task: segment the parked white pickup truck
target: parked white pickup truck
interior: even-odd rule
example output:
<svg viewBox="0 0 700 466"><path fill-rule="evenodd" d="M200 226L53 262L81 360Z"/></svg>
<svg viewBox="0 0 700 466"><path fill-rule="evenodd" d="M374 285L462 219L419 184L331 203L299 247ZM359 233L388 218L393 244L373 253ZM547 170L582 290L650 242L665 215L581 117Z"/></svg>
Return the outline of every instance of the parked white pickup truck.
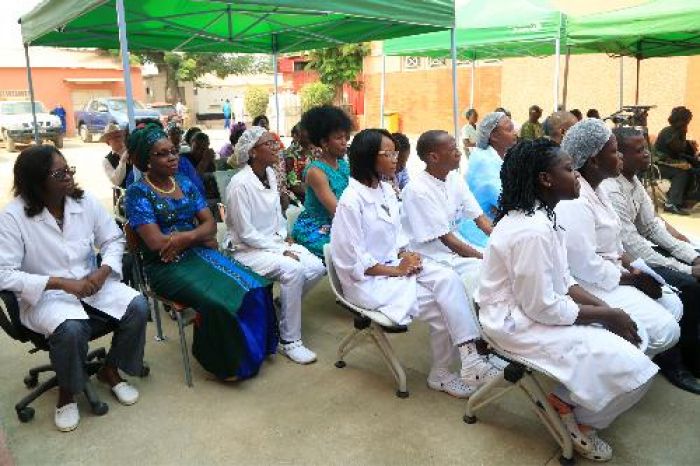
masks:
<svg viewBox="0 0 700 466"><path fill-rule="evenodd" d="M16 144L30 144L34 138L34 130L31 101L0 101L0 138L4 141L8 151L16 151ZM48 113L41 102L35 101L35 108L40 139L53 141L54 145L59 148L63 147L63 138L61 120L56 116Z"/></svg>

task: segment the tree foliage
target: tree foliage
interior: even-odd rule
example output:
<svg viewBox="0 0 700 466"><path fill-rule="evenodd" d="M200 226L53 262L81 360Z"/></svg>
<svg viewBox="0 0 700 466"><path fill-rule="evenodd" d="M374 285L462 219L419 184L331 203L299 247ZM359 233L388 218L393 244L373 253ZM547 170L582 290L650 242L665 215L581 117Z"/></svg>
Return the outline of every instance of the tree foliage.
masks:
<svg viewBox="0 0 700 466"><path fill-rule="evenodd" d="M321 82L315 82L304 85L300 91L301 106L302 112L305 112L311 108L322 105L332 103L335 95L334 89L330 86Z"/></svg>
<svg viewBox="0 0 700 466"><path fill-rule="evenodd" d="M244 104L246 111L251 118L261 115L265 115L269 101L269 94L266 89L258 86L248 86L245 92L244 99Z"/></svg>
<svg viewBox="0 0 700 466"><path fill-rule="evenodd" d="M310 61L306 68L316 70L319 74L320 81L325 84L332 86L336 91L346 83L350 84L355 89L360 89L362 85L358 78L362 71L363 67L363 58L369 53L370 49L369 44L363 43L359 44L350 44L314 51L310 53Z"/></svg>

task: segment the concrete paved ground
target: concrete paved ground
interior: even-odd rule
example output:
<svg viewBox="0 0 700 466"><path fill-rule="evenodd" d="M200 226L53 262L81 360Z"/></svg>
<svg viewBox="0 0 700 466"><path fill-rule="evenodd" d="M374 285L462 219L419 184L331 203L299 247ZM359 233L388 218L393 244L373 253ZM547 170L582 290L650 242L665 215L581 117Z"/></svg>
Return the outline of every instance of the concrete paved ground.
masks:
<svg viewBox="0 0 700 466"><path fill-rule="evenodd" d="M94 417L82 397L79 401L82 417L80 428L70 434L57 433L52 421L55 391L35 401L36 417L30 424L19 424L12 407L26 392L22 382L26 369L46 362L46 353L27 354L28 347L0 335L0 420L13 460L19 465L84 464L457 464L514 465L557 464L558 447L517 392L479 412L480 422L472 426L462 423L465 402L428 389L425 384L430 361L427 327L417 322L406 335L389 335L407 370L410 398L397 399L392 378L375 349L367 343L346 357L347 368L335 369L335 352L342 337L353 328L350 316L336 305L325 280L305 300L304 341L320 355L317 364L300 367L277 355L264 364L260 376L246 382L225 384L212 380L194 363L194 387L190 389L184 383L176 325L165 317L166 342L153 341L154 327L149 325L146 357L152 369L150 378L133 380L141 392L141 400L133 407L121 407L101 384L98 389L111 408L106 417ZM700 444L697 440L700 399L675 389L658 376L646 398L603 434L615 450L614 464L688 465L699 463ZM78 166L78 182L109 204L109 188L99 166L105 151L101 144L83 145L71 140L64 151L70 162ZM0 152L0 208L4 204L14 156ZM677 222L679 217L671 217L673 223L700 238L698 217ZM0 433L0 466L10 462L3 454ZM94 345L109 345L107 338Z"/></svg>

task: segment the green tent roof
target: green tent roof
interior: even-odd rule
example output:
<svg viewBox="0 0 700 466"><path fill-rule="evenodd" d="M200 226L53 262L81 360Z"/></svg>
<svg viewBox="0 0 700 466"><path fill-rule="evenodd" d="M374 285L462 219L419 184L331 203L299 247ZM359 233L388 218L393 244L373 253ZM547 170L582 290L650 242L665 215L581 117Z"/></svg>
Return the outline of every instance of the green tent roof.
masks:
<svg viewBox="0 0 700 466"><path fill-rule="evenodd" d="M458 57L465 59L482 58L496 58L550 55L554 53L554 39L558 36L560 29L561 13L547 0L513 0L505 1L483 0L457 0L455 4L456 12L456 37ZM443 57L450 57L450 31L442 31L384 41L384 50L387 55L413 55Z"/></svg>
<svg viewBox="0 0 700 466"><path fill-rule="evenodd" d="M290 52L335 46L339 44L384 39L441 30L452 27L454 23L454 4L452 0L364 0L342 1L306 0L302 1L244 0L124 0L129 44L129 50L176 50L198 52L248 52L255 53ZM23 42L33 45L114 49L119 48L115 0L46 0L21 18Z"/></svg>
<svg viewBox="0 0 700 466"><path fill-rule="evenodd" d="M573 18L567 24L568 43L574 53L589 52L604 52L619 55L626 55L641 58L694 55L700 53L700 0L653 0L644 4L614 11Z"/></svg>

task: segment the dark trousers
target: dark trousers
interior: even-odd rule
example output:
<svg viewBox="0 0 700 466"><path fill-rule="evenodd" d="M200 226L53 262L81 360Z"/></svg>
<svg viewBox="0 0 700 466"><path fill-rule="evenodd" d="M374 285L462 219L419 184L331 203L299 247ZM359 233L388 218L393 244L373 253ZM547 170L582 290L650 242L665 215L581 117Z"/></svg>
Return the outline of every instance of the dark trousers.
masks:
<svg viewBox="0 0 700 466"><path fill-rule="evenodd" d="M683 317L680 323L681 334L678 346L680 353L680 357L684 366L694 371L700 371L700 339L699 335L700 315L700 282L694 277L688 274L679 272L669 267L651 267L669 284L681 291L679 296L683 304Z"/></svg>
<svg viewBox="0 0 700 466"><path fill-rule="evenodd" d="M148 304L144 296L140 295L131 301L124 316L120 321L84 304L84 307L90 318L82 320L70 319L63 322L48 338L50 361L54 368L60 387L74 394L82 393L87 379L85 368L88 351L88 345L94 328L114 328L111 346L105 360L106 364L119 369L130 375L141 375L143 364L146 325L149 311Z"/></svg>
<svg viewBox="0 0 700 466"><path fill-rule="evenodd" d="M670 180L671 184L670 188L667 194L667 199L666 204L676 206L680 208L683 207L686 192L692 176L692 172L689 170L685 170L661 164L659 164L659 170L662 178Z"/></svg>

